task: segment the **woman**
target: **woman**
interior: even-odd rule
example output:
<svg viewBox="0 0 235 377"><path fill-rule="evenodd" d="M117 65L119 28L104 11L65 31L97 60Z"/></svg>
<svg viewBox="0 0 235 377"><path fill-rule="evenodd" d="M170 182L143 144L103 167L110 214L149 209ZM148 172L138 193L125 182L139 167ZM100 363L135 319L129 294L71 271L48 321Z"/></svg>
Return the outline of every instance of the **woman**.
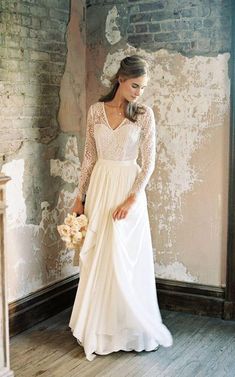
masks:
<svg viewBox="0 0 235 377"><path fill-rule="evenodd" d="M80 255L80 279L69 325L79 344L83 346L87 359L91 361L95 357L94 353L102 355L121 350L128 351L152 351L158 349L159 345L167 347L172 344L171 334L162 322L157 300L151 238L145 189L155 165L155 121L152 109L137 102L147 84L148 78L148 69L146 61L140 56L134 55L125 58L121 61L119 69L112 81L112 90L89 108L87 120L87 130L85 148L79 183L79 193L72 210L78 214L86 213L89 221L88 229ZM140 147L142 160L141 167L136 163ZM83 204L85 192L86 196L85 208Z"/></svg>

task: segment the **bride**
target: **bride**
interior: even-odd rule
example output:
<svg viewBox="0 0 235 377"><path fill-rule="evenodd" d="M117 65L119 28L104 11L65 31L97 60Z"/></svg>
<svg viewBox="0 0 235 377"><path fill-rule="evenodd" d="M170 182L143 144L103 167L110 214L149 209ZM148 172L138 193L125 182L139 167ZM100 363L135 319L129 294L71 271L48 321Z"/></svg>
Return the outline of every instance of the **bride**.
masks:
<svg viewBox="0 0 235 377"><path fill-rule="evenodd" d="M87 126L84 156L79 181L79 190L72 211L79 214L85 213L89 222L87 233L80 254L80 278L69 324L74 336L83 348L88 360L93 360L97 355L103 355L119 351L156 351L160 345L167 347L172 346L172 335L163 323L158 304L155 281L152 245L145 189L155 167L155 123L154 114L151 108L138 101L148 83L148 65L144 58L134 54L123 59L117 72L113 79L111 91L88 109ZM136 162L140 150L141 156L141 168ZM86 194L86 202L82 204Z"/></svg>

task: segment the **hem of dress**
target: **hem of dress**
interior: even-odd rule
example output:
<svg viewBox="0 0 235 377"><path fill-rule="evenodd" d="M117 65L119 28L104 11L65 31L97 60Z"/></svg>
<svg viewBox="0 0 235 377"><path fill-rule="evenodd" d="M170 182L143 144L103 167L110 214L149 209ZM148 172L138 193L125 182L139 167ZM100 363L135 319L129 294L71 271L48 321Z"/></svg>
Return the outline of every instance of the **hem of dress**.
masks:
<svg viewBox="0 0 235 377"><path fill-rule="evenodd" d="M137 353L146 352L154 352L158 350L160 346L159 343L154 349L146 350L145 348L143 349L129 349L121 348L115 349L111 351L103 352L94 351L90 354L85 354L88 361L91 361L95 359L97 355L98 356L104 356L117 352L121 351L128 352L139 352ZM78 344L82 346L83 348L83 346L79 340L78 343Z"/></svg>
<svg viewBox="0 0 235 377"><path fill-rule="evenodd" d="M153 352L158 350L161 346L165 348L172 346L172 344L166 345L162 345L158 343L156 344L155 348L151 349L147 349L143 348L139 349L132 348L128 349L124 348L118 348L105 352L99 352L95 350L94 351L90 353L86 353L84 346L81 340L78 338L73 334L73 335L76 339L78 344L83 348L85 355L86 359L89 361L93 361L96 357L97 355L100 356L104 355L103 356L114 353L115 352L123 351L126 352L139 352L137 353L144 352ZM70 327L72 332L73 332L73 330L71 326L68 327Z"/></svg>

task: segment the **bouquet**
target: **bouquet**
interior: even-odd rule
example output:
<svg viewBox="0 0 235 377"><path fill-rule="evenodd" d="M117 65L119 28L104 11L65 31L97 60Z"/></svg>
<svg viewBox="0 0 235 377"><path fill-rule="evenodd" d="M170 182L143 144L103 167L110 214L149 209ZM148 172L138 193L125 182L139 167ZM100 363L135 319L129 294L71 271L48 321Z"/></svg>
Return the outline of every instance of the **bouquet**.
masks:
<svg viewBox="0 0 235 377"><path fill-rule="evenodd" d="M81 249L86 233L88 224L88 220L86 216L83 214L79 216L74 212L72 213L74 214L67 214L67 215L64 221L64 224L60 225L57 226L57 229L60 235L62 240L65 242L67 250L68 249L76 250L75 251L73 265L78 265L80 249Z"/></svg>

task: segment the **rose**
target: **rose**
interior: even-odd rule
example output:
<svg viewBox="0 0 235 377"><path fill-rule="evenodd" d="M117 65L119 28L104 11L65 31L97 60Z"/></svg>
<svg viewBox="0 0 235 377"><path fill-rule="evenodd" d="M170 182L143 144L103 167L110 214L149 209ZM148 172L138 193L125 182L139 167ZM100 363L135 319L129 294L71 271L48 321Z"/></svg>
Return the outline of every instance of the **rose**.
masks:
<svg viewBox="0 0 235 377"><path fill-rule="evenodd" d="M70 232L72 236L75 235L79 230L80 232L80 227L79 227L75 224L73 224L70 228Z"/></svg>
<svg viewBox="0 0 235 377"><path fill-rule="evenodd" d="M71 232L70 231L70 226L65 224L64 224L57 226L58 231L61 236L65 236L66 237L70 236Z"/></svg>
<svg viewBox="0 0 235 377"><path fill-rule="evenodd" d="M76 215L74 212L72 215L70 214L67 215L64 221L65 224L71 226L73 223Z"/></svg>
<svg viewBox="0 0 235 377"><path fill-rule="evenodd" d="M82 233L78 231L75 235L74 233L72 240L73 244L79 243L82 239L83 238Z"/></svg>
<svg viewBox="0 0 235 377"><path fill-rule="evenodd" d="M66 248L80 250L82 243L82 241L85 237L87 229L88 221L87 217L83 214L77 217L76 213L74 211L73 214L68 214L65 219L64 224L60 225L57 226L57 228L62 240L66 243Z"/></svg>
<svg viewBox="0 0 235 377"><path fill-rule="evenodd" d="M61 239L66 243L70 243L71 241L71 237L62 236Z"/></svg>
<svg viewBox="0 0 235 377"><path fill-rule="evenodd" d="M88 223L87 218L86 216L82 214L83 215L81 215L76 219L78 224L81 226L79 227L83 227L87 226Z"/></svg>

